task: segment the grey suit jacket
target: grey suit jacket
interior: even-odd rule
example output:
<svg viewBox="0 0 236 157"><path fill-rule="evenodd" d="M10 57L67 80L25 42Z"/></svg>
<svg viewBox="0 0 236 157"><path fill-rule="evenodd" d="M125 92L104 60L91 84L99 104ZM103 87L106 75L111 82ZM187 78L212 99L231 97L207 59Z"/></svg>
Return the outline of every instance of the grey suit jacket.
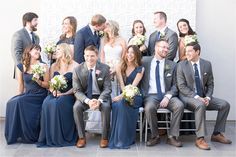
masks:
<svg viewBox="0 0 236 157"><path fill-rule="evenodd" d="M24 28L21 29L14 33L13 38L12 36L11 46L11 50L15 65L19 65L17 64L21 63L23 53L25 48L32 43L31 37L29 35L26 29ZM34 39L36 44L39 44L40 41L38 36L36 35L35 34L35 39Z"/></svg>
<svg viewBox="0 0 236 157"><path fill-rule="evenodd" d="M87 83L88 69L84 61L83 63L82 63L74 69L73 76L73 88L76 99L83 103L87 97L86 95L87 87L88 86ZM104 101L110 100L111 98L110 93L111 95L111 86L110 73L109 66L105 64L98 62L97 61L96 67L96 71L95 69L97 83L99 88L101 92L99 98L100 99L101 99Z"/></svg>
<svg viewBox="0 0 236 157"><path fill-rule="evenodd" d="M192 97L196 96L195 89L194 72L193 67L190 61L185 60L180 62L179 61L177 68L177 85L179 89L180 94L179 92L180 97L189 97L194 98ZM204 96L212 98L213 91L214 87L214 80L213 76L211 63L209 61L202 59L200 59L200 63L201 79L201 83L203 88L203 92Z"/></svg>
<svg viewBox="0 0 236 157"><path fill-rule="evenodd" d="M164 32L165 32L165 36L164 38L168 41L169 47L169 51L167 55L166 59L172 60L173 61L176 56L176 54L178 46L178 38L177 33L167 27ZM157 31L156 31L152 33L149 38L148 51L148 55L150 56L154 54L155 50L155 44L157 40Z"/></svg>
<svg viewBox="0 0 236 157"><path fill-rule="evenodd" d="M178 94L178 92L176 82L176 63L172 61L165 59L164 74L165 92L165 94L171 94L173 96L177 96ZM150 72L151 62L154 57L147 56L149 57L143 57L142 61L145 69L144 75L141 82L141 89L143 90L144 94L145 97L146 95L147 97L149 88Z"/></svg>

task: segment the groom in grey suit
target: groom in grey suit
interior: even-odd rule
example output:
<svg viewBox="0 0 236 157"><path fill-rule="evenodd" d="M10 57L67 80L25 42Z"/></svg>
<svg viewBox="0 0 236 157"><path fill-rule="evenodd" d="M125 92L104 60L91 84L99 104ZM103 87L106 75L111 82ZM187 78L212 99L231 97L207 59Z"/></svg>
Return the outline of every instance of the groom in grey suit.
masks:
<svg viewBox="0 0 236 157"><path fill-rule="evenodd" d="M172 30L169 28L168 28L166 24L167 20L167 16L165 12L159 11L154 13L154 24L157 30L152 33L149 38L148 51L148 55L151 56L154 54L155 50L155 45L156 41L157 41L164 38L164 39L168 41L169 46L169 50L167 55L166 58L173 61L176 56L176 54L178 46L178 38L177 33Z"/></svg>
<svg viewBox="0 0 236 157"><path fill-rule="evenodd" d="M168 52L169 46L168 41L161 39L155 43L155 57L143 57L143 65L145 69L144 76L142 80L141 86L144 93L144 100L145 112L151 131L151 139L147 142L147 146L151 146L155 145L160 142L160 137L159 139L157 120L158 122L157 114L157 110L160 106L160 108L166 108L170 110L173 114L170 126L170 132L168 136L167 143L177 147L181 147L182 143L175 137L179 137L179 129L180 123L184 109L184 104L177 98L178 92L176 84L176 77L175 73L176 67L176 63L167 59L166 58Z"/></svg>
<svg viewBox="0 0 236 157"><path fill-rule="evenodd" d="M73 88L76 99L73 109L74 118L76 125L79 137L78 141L76 146L80 148L84 147L86 144L85 133L85 129L83 116L83 112L88 109L98 109L101 111L102 125L102 138L100 142L100 147L103 148L107 147L108 143L108 136L110 125L111 100L111 89L110 70L108 65L98 62L98 49L92 45L85 48L84 54L85 62L81 63L79 66L74 69L73 76Z"/></svg>
<svg viewBox="0 0 236 157"><path fill-rule="evenodd" d="M210 140L226 144L230 144L232 142L228 139L221 133L225 131L225 126L230 107L229 103L224 100L218 98L212 97L214 85L212 67L210 62L201 58L200 57L200 46L197 42L193 42L186 45L186 52L187 60L180 62L177 67L177 85L179 89L179 95L180 99L184 102L189 110L195 111L195 116L196 134L197 138L195 143L200 149L209 150L210 148L204 138L206 134L205 111L208 110L217 110L218 113L214 130Z"/></svg>
<svg viewBox="0 0 236 157"><path fill-rule="evenodd" d="M11 46L12 58L13 56L15 66L21 63L23 52L26 47L31 44L39 44L39 37L33 32L36 31L37 31L38 19L38 15L34 13L30 12L28 12L24 14L22 18L23 24L23 28L14 33L14 34L11 41ZM15 77L15 74L14 75Z"/></svg>

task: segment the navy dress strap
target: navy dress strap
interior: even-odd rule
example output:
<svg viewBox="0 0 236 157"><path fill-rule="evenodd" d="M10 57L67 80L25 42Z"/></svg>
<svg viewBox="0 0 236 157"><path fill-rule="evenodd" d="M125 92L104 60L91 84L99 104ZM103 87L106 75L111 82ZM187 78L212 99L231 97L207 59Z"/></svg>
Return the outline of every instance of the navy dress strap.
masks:
<svg viewBox="0 0 236 157"><path fill-rule="evenodd" d="M23 64L21 63L17 65L17 66L22 73L23 71Z"/></svg>

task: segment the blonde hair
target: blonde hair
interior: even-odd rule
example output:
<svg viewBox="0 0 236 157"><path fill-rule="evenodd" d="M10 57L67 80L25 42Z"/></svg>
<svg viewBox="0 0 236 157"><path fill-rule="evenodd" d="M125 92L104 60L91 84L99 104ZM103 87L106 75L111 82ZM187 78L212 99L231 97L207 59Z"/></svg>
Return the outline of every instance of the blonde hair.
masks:
<svg viewBox="0 0 236 157"><path fill-rule="evenodd" d="M62 49L63 54L62 58L59 58L56 60L56 64L59 69L60 69L60 65L61 59L65 59L66 60L66 64L68 65L71 64L71 63L73 59L72 55L72 51L70 45L66 43L62 43L56 46L59 47Z"/></svg>
<svg viewBox="0 0 236 157"><path fill-rule="evenodd" d="M109 21L108 19L107 24L110 28L111 32L111 36L109 36L106 32L105 34L104 38L105 36L105 39L106 43L107 42L107 40L108 42L111 37L115 37L119 36L119 25L116 21L110 20Z"/></svg>

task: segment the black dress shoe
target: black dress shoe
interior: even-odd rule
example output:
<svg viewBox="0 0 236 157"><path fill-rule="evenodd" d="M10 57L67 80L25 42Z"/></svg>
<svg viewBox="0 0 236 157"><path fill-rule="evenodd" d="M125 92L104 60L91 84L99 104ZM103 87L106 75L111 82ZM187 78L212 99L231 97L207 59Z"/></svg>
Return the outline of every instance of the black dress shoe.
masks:
<svg viewBox="0 0 236 157"><path fill-rule="evenodd" d="M168 144L178 147L182 147L182 145L181 141L177 140L175 137L171 137L167 139L167 144Z"/></svg>
<svg viewBox="0 0 236 157"><path fill-rule="evenodd" d="M146 146L153 146L159 143L160 143L160 138L159 137L156 137L152 138L148 141L147 142Z"/></svg>

